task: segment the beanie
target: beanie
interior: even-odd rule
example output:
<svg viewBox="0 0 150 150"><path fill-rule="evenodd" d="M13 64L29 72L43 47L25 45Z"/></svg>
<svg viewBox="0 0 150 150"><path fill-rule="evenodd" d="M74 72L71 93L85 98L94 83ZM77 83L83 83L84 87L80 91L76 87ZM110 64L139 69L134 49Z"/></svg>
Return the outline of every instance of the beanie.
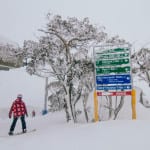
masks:
<svg viewBox="0 0 150 150"><path fill-rule="evenodd" d="M22 98L22 94L18 94L17 97L18 98Z"/></svg>

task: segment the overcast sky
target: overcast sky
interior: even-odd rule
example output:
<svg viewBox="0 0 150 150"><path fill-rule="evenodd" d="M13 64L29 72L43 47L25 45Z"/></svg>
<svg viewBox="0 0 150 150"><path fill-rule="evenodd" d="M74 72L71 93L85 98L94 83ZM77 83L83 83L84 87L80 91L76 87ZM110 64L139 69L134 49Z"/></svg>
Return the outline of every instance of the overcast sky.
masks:
<svg viewBox="0 0 150 150"><path fill-rule="evenodd" d="M24 40L34 40L39 33L37 29L41 28L45 25L46 19L45 17L48 12L52 12L54 14L59 14L65 17L69 16L74 18L74 16L78 18L89 17L92 23L105 26L108 34L114 35L118 34L122 38L126 39L126 40L134 43L134 45L143 46L150 46L150 0L0 0L0 35L9 39L22 45Z"/></svg>

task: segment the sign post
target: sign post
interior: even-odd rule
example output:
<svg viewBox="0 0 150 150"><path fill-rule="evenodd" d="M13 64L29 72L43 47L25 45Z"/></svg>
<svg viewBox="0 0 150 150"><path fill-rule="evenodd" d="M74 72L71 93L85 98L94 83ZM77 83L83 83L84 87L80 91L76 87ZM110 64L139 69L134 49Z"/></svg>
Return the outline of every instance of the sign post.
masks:
<svg viewBox="0 0 150 150"><path fill-rule="evenodd" d="M136 119L136 92L134 88L132 91L132 103L131 101L132 107L132 119Z"/></svg>
<svg viewBox="0 0 150 150"><path fill-rule="evenodd" d="M97 93L95 89L94 94L94 120L95 122L99 121L98 108L98 104Z"/></svg>

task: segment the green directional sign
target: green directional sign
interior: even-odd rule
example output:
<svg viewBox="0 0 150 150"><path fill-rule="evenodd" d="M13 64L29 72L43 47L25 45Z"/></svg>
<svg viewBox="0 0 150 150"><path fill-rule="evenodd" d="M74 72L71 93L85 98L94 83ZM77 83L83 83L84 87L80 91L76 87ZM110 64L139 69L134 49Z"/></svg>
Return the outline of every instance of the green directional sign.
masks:
<svg viewBox="0 0 150 150"><path fill-rule="evenodd" d="M112 53L125 52L129 52L129 48L113 48L115 49L102 50L98 52L95 53L99 54L108 53Z"/></svg>
<svg viewBox="0 0 150 150"><path fill-rule="evenodd" d="M113 73L118 74L125 73L129 73L130 71L130 66L127 66L123 67L117 67L103 68L96 68L96 73L97 75L102 74L109 74Z"/></svg>
<svg viewBox="0 0 150 150"><path fill-rule="evenodd" d="M117 66L118 65L129 64L129 59L127 58L125 59L120 59L106 60L102 60L96 61L96 65L97 67L102 66L111 66L109 65L114 66L114 65Z"/></svg>
<svg viewBox="0 0 150 150"><path fill-rule="evenodd" d="M101 59L112 59L123 58L131 56L128 54L130 53L116 53L118 54L114 53L110 53L112 54L97 54L96 56L96 60Z"/></svg>

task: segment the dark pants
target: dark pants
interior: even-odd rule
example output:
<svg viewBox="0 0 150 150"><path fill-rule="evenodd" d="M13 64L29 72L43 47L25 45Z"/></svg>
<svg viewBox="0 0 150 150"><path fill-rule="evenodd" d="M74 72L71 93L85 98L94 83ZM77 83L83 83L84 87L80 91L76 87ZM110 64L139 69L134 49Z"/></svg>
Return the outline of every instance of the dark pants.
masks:
<svg viewBox="0 0 150 150"><path fill-rule="evenodd" d="M25 116L23 115L19 117L15 117L14 116L13 121L10 128L10 132L13 132L15 128L18 118L20 118L22 125L22 130L26 129L26 127Z"/></svg>

